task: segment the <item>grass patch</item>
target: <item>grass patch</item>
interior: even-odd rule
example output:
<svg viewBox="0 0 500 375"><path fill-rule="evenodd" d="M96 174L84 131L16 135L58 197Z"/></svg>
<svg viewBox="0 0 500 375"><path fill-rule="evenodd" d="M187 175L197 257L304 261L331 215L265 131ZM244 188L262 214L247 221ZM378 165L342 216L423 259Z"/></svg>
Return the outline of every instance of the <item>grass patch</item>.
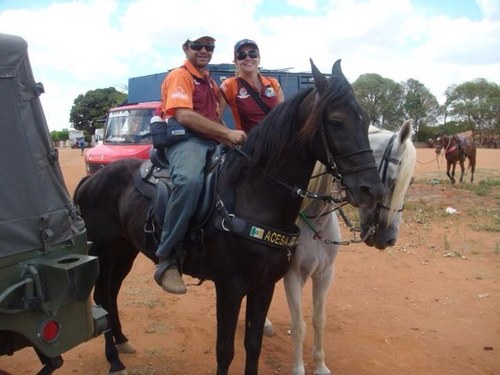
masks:
<svg viewBox="0 0 500 375"><path fill-rule="evenodd" d="M149 334L156 333L165 333L168 331L168 327L165 323L159 322L153 322L145 329L145 333Z"/></svg>
<svg viewBox="0 0 500 375"><path fill-rule="evenodd" d="M421 199L417 202L405 202L403 216L407 218L404 220L410 220L415 222L419 224L427 224L431 222L433 217L435 217L438 208L436 206L430 205L425 202ZM412 215L408 214L412 213Z"/></svg>
<svg viewBox="0 0 500 375"><path fill-rule="evenodd" d="M497 233L500 232L500 207L479 207L477 206L467 211L467 214L474 217L476 221L470 225L471 229L478 231Z"/></svg>
<svg viewBox="0 0 500 375"><path fill-rule="evenodd" d="M157 370L151 367L145 367L146 365L145 366L129 369L129 375L157 375L161 373Z"/></svg>
<svg viewBox="0 0 500 375"><path fill-rule="evenodd" d="M150 308L152 308L164 306L164 302L158 298L153 297L145 296L146 297L140 300L129 301L125 303L128 306L146 306Z"/></svg>
<svg viewBox="0 0 500 375"><path fill-rule="evenodd" d="M496 178L487 177L487 178L481 180L476 184L468 184L470 183L458 185L455 187L473 192L477 195L482 197L487 196L491 194L493 188L500 186L500 179Z"/></svg>
<svg viewBox="0 0 500 375"><path fill-rule="evenodd" d="M164 355L164 350L158 347L149 347L151 348L146 348L145 351L146 356L151 357L160 357Z"/></svg>
<svg viewBox="0 0 500 375"><path fill-rule="evenodd" d="M499 224L492 224L494 225L488 224L473 224L475 225L471 225L471 229L472 229L476 231L486 232L490 232L494 233L496 232L500 232L500 228Z"/></svg>

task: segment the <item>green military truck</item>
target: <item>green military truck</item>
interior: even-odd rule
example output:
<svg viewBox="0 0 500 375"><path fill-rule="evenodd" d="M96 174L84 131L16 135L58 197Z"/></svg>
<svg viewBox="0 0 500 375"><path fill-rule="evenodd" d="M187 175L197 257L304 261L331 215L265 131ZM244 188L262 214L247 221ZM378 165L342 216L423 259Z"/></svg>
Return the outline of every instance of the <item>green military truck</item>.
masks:
<svg viewBox="0 0 500 375"><path fill-rule="evenodd" d="M39 97L43 91L43 84L35 83L27 53L27 43L20 37L0 33L0 208L0 356L13 354L24 347L33 347L41 361L40 374L50 374L62 365L62 353L102 333L107 327L107 312L91 303L90 294L99 273L98 258L89 255L85 226L66 188L58 160L58 150L53 146Z"/></svg>

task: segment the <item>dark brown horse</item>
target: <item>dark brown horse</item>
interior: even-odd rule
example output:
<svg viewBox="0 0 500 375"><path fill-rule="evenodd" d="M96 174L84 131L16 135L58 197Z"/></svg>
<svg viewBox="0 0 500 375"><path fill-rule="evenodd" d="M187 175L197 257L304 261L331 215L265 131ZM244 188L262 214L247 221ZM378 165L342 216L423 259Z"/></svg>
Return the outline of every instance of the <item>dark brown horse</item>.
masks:
<svg viewBox="0 0 500 375"><path fill-rule="evenodd" d="M462 183L465 170L464 162L467 157L469 161L468 169L471 171L471 177L470 181L472 184L473 180L476 162L476 147L472 138L468 137L466 138L455 135L451 136L447 135L443 135L437 138L436 154L440 154L443 149L447 162L447 169L446 173L453 185L456 182L455 177L455 170L457 162L460 164L461 171L460 180Z"/></svg>
<svg viewBox="0 0 500 375"><path fill-rule="evenodd" d="M241 150L230 150L220 160L220 171L216 189L221 197L206 226L195 233L198 240L194 242L189 234L184 242L183 272L200 279L213 280L216 289L217 323L216 355L218 375L227 375L234 355L235 332L242 299L247 298L244 346L246 350L245 375L257 375L265 319L273 295L275 284L289 269L297 232L295 221L306 191L299 188L307 186L317 159L326 165L345 186L348 201L358 207L372 207L379 202L384 194L384 188L379 178L368 137L368 119L356 99L351 86L343 74L338 60L333 66L331 78L327 80L311 62L315 87L300 92L271 111L262 123L253 129ZM117 373L125 368L119 357L115 346L128 341L122 331L118 314L117 297L122 282L131 269L134 259L145 244L144 222L152 202L139 192L134 183L142 162L136 159L124 159L112 163L80 183L75 192L75 201L80 207L92 246L89 253L100 258L100 274L95 289L94 300L108 311L110 331L106 333L106 356L111 365L111 372ZM176 319L170 316L165 310L165 319Z"/></svg>

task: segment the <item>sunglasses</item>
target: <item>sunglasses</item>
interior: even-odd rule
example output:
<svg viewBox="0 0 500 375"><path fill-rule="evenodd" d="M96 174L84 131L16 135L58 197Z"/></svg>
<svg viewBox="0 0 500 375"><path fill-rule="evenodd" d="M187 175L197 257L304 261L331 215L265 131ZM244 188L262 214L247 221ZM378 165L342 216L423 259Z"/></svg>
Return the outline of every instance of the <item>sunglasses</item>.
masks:
<svg viewBox="0 0 500 375"><path fill-rule="evenodd" d="M192 43L190 43L189 46L192 50L197 51L201 51L204 47L207 52L213 52L215 47L213 44L202 44L194 42Z"/></svg>
<svg viewBox="0 0 500 375"><path fill-rule="evenodd" d="M251 50L247 52L244 51L238 52L236 56L237 60L241 61L246 59L247 56L253 59L259 57L259 55L257 51L255 50Z"/></svg>

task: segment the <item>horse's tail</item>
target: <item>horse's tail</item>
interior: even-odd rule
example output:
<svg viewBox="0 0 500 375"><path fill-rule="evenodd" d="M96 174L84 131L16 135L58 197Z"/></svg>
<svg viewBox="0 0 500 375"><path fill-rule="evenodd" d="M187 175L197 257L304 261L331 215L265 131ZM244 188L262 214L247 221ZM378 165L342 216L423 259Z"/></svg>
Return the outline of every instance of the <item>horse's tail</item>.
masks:
<svg viewBox="0 0 500 375"><path fill-rule="evenodd" d="M78 192L80 188L86 180L87 180L92 176L88 175L84 177L80 180L80 181L75 189L73 196L73 202L76 202L77 198Z"/></svg>
<svg viewBox="0 0 500 375"><path fill-rule="evenodd" d="M476 162L476 154L477 150L475 146L475 144L472 144L470 152L468 158L469 159L468 170L471 169L472 171L472 173L474 173Z"/></svg>

